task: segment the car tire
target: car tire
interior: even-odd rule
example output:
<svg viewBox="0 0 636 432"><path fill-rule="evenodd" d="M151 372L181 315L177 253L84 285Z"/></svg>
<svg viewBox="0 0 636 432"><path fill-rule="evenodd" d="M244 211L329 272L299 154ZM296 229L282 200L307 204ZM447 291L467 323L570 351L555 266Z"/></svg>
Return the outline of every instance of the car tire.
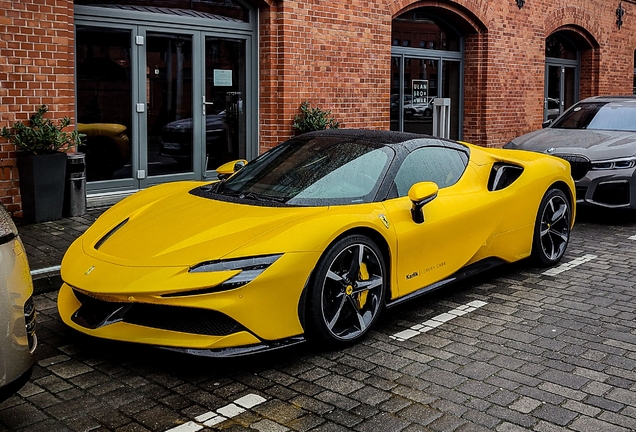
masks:
<svg viewBox="0 0 636 432"><path fill-rule="evenodd" d="M540 204L534 228L532 255L535 260L539 265L546 266L552 266L559 262L565 253L569 242L572 213L570 201L564 192L555 188L551 188L544 196Z"/></svg>
<svg viewBox="0 0 636 432"><path fill-rule="evenodd" d="M388 280L386 266L382 252L375 242L366 236L350 235L339 240L326 251L319 261L311 281L309 289L306 332L308 339L330 346L346 345L356 342L365 336L377 320L384 306Z"/></svg>

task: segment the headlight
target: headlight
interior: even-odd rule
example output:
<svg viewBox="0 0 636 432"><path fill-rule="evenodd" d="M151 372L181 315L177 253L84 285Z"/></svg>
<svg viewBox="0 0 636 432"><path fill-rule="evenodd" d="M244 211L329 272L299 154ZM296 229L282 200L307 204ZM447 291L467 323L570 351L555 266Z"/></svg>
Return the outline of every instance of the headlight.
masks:
<svg viewBox="0 0 636 432"><path fill-rule="evenodd" d="M227 289L237 288L250 282L260 275L264 271L279 258L283 255L281 254L274 255L260 256L226 260L211 261L198 264L190 268L189 272L193 273L204 272L215 272L241 270L238 274L219 285L218 288Z"/></svg>
<svg viewBox="0 0 636 432"><path fill-rule="evenodd" d="M592 170L602 170L623 169L634 168L636 165L636 159L615 159L617 160L602 161L596 162L592 162L591 167Z"/></svg>
<svg viewBox="0 0 636 432"><path fill-rule="evenodd" d="M0 211L0 244L4 244L12 240L18 235L18 231L11 217L4 207L5 206L1 206Z"/></svg>

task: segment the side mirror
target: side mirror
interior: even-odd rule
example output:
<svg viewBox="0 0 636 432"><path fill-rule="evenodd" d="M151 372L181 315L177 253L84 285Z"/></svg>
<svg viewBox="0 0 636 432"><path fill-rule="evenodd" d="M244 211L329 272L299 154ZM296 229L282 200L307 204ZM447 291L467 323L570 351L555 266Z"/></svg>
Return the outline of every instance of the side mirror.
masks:
<svg viewBox="0 0 636 432"><path fill-rule="evenodd" d="M412 218L415 223L420 224L424 222L423 206L437 197L439 189L438 185L433 182L421 182L413 185L409 190L408 195L413 204L411 210Z"/></svg>
<svg viewBox="0 0 636 432"><path fill-rule="evenodd" d="M549 119L545 121L542 124L542 128L546 128L552 124L554 120L553 119Z"/></svg>
<svg viewBox="0 0 636 432"><path fill-rule="evenodd" d="M233 174L241 169L248 163L247 160L240 159L238 160L230 161L220 166L216 169L218 178L221 180L225 180Z"/></svg>

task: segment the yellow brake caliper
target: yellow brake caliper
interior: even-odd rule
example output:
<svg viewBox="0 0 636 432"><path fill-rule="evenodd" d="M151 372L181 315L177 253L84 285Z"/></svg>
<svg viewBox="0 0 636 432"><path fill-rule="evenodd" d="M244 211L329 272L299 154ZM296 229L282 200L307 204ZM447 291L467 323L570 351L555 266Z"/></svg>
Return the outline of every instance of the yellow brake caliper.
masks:
<svg viewBox="0 0 636 432"><path fill-rule="evenodd" d="M365 281L369 280L369 273L367 267L365 263L361 263L360 265L358 277L360 281ZM358 293L358 298L357 300L359 309L362 309L366 303L367 298L368 294L368 290Z"/></svg>

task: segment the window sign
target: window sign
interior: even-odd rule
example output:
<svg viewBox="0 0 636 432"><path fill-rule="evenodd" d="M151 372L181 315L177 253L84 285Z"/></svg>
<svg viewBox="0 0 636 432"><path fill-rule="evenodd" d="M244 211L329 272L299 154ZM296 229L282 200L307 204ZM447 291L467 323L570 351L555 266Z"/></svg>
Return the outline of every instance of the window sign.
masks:
<svg viewBox="0 0 636 432"><path fill-rule="evenodd" d="M232 86L232 70L226 70L214 69L214 86Z"/></svg>
<svg viewBox="0 0 636 432"><path fill-rule="evenodd" d="M427 103L428 99L428 80L412 79L412 92L413 104L422 103Z"/></svg>

